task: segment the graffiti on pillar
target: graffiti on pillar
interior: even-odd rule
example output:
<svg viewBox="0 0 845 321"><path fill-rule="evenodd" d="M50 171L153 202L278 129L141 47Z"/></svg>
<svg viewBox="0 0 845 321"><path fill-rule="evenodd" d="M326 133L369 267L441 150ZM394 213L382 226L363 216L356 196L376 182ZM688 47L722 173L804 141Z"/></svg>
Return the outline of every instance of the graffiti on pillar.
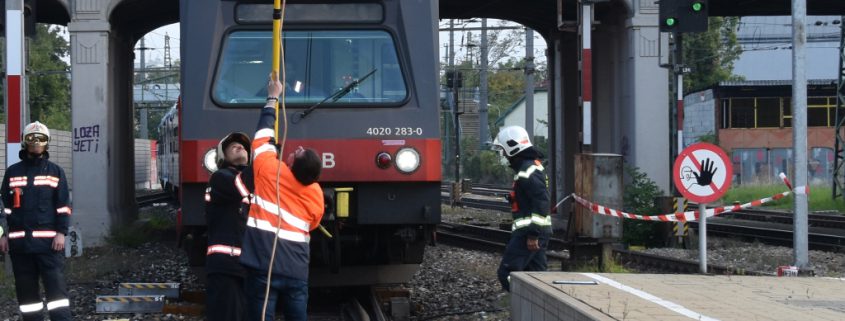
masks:
<svg viewBox="0 0 845 321"><path fill-rule="evenodd" d="M92 126L76 127L73 131L73 152L83 152L98 153L99 149L100 129L100 125L94 125Z"/></svg>

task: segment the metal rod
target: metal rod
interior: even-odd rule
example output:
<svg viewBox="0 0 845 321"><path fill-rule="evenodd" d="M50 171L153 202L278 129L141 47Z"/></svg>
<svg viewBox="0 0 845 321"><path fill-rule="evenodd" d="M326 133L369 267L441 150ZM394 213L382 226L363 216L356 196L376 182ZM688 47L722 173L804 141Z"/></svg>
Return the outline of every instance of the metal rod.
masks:
<svg viewBox="0 0 845 321"><path fill-rule="evenodd" d="M845 23L842 23L840 29L839 62L837 78L838 78L837 87L837 103L835 111L835 150L834 165L832 185L832 198L835 199L840 196L845 185L845 172L843 172L843 162L845 155L845 137L843 134L843 123L845 123L845 114L843 114L843 108L845 108ZM845 21L845 16L841 16L840 21Z"/></svg>
<svg viewBox="0 0 845 321"><path fill-rule="evenodd" d="M670 34L672 40L671 45L671 54L669 58L670 65L671 67L668 74L669 80L669 133L669 164L673 164L680 151L677 151L674 142L676 140L677 102L676 98L678 85L677 71L679 66L678 59L679 54L678 41L680 33L677 32ZM674 184L674 179L670 176L669 178L670 194L677 196L679 195L677 189Z"/></svg>
<svg viewBox="0 0 845 321"><path fill-rule="evenodd" d="M272 72L276 77L283 78L283 75L280 74L281 56L281 4L280 0L274 0L274 6L272 32L273 39L271 44L272 56ZM274 125L275 141L279 143L279 101L277 99L275 109L275 120ZM285 78L280 80L283 82L282 97L278 98L283 100L285 95L284 84ZM283 151L279 151L279 155L281 155Z"/></svg>
<svg viewBox="0 0 845 321"><path fill-rule="evenodd" d="M481 33L480 56L480 64L479 85L480 89L479 104L479 144L480 148L484 149L488 148L491 140L488 128L488 66L488 48L487 25L487 19L483 18L481 23L482 27Z"/></svg>
<svg viewBox="0 0 845 321"><path fill-rule="evenodd" d="M805 66L806 24L806 0L792 0L793 50L793 64L792 68L793 78L792 94L793 100L793 149L795 154L794 161L794 187L799 188L807 185L808 166L807 155L807 83ZM808 267L808 202L806 193L796 193L794 200L794 265L802 269Z"/></svg>
<svg viewBox="0 0 845 321"><path fill-rule="evenodd" d="M143 108L140 112L140 139L148 139L148 110ZM140 69L142 70L146 70L146 52L149 48L145 47L145 37L142 37L140 41ZM142 83L141 88L141 101L144 101L144 86ZM140 77L142 81L146 79L146 73L143 71L140 72Z"/></svg>
<svg viewBox="0 0 845 321"><path fill-rule="evenodd" d="M529 136L530 140L534 141L535 134L534 129L534 79L533 75L534 71L534 62L533 47L534 34L532 29L526 28L525 36L526 38L526 46L525 57L526 61L525 72L526 76L525 81L525 104L526 108L525 113L525 129Z"/></svg>
<svg viewBox="0 0 845 321"><path fill-rule="evenodd" d="M707 239L706 216L706 204L701 203L703 204L699 204L699 251L700 271L703 275L707 273Z"/></svg>

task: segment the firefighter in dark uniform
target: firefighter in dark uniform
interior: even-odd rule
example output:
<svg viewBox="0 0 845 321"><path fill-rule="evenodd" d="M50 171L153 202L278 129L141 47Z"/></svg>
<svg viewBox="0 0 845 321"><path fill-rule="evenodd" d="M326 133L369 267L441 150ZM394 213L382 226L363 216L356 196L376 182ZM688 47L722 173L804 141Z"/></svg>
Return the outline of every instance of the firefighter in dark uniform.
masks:
<svg viewBox="0 0 845 321"><path fill-rule="evenodd" d="M62 168L48 160L49 156L47 152L50 136L48 127L37 121L27 125L24 129L22 148L19 154L21 161L7 168L0 190L8 227L6 235L0 238L0 251L9 252L12 262L19 308L24 321L43 320L43 310L46 306L51 321L62 321L71 320L70 306L64 272L64 254L65 236L68 232L71 212L67 180ZM40 283L44 284L46 302L42 302Z"/></svg>
<svg viewBox="0 0 845 321"><path fill-rule="evenodd" d="M514 271L546 271L547 263L545 252L552 232L549 203L548 180L540 160L544 156L531 143L527 131L520 126L510 126L501 129L493 145L499 149L509 162L511 168L517 173L514 177L513 188L508 198L511 206L513 220L512 234L497 272L498 277L505 291L510 291L509 274Z"/></svg>
<svg viewBox="0 0 845 321"><path fill-rule="evenodd" d="M246 273L239 260L243 235L248 214L249 192L240 175L246 169L250 159L250 139L246 134L236 132L228 135L220 141L217 147L217 170L212 174L205 194L208 244L206 261L207 283L207 321L235 321L242 320L246 314L245 305L244 280Z"/></svg>

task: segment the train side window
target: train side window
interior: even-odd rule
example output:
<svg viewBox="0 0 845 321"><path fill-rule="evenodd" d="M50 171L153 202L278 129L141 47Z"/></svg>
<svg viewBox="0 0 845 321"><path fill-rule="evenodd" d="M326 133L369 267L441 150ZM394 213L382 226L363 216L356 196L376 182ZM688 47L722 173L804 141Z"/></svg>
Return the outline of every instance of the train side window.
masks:
<svg viewBox="0 0 845 321"><path fill-rule="evenodd" d="M376 105L395 105L404 101L408 94L408 87L400 66L396 46L391 35L384 30L316 30L312 31L286 31L283 36L286 62L286 102L294 107L306 107L318 102L347 85L375 70L375 73L336 101L326 101L326 105L341 105L351 107L364 107ZM270 44L271 31L236 31L228 34L223 47L212 90L212 96L217 104L226 107L253 107L264 102L266 95L266 78L261 76L271 69Z"/></svg>

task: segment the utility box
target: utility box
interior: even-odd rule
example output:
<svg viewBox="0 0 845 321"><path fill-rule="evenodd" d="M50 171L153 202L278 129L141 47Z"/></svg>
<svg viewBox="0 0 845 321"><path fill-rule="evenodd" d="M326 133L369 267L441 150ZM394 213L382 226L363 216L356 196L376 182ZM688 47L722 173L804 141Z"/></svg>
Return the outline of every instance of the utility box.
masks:
<svg viewBox="0 0 845 321"><path fill-rule="evenodd" d="M623 205L623 160L621 155L613 154L576 154L575 159L575 193L580 196L596 204L620 211ZM575 216L576 237L599 239L605 241L622 238L622 220L617 217L592 213L589 209L576 205Z"/></svg>

